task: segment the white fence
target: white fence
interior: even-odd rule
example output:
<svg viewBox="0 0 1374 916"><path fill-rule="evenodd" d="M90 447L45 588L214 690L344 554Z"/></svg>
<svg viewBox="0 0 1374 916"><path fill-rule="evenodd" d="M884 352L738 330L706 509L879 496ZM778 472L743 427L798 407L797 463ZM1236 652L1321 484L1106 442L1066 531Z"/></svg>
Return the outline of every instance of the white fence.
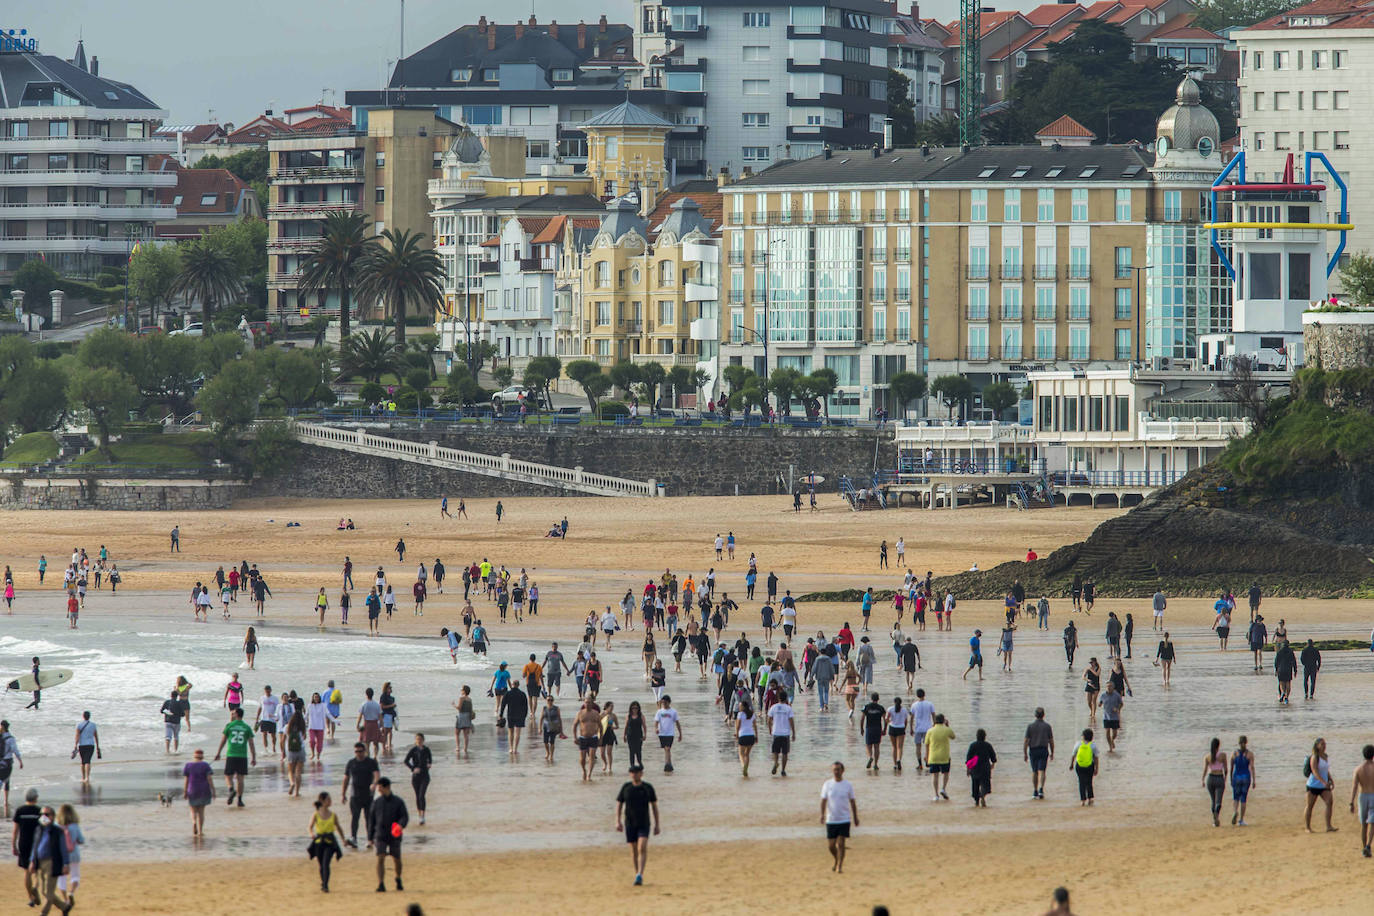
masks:
<svg viewBox="0 0 1374 916"><path fill-rule="evenodd" d="M513 459L509 454L493 455L443 447L434 442L425 443L374 435L363 429L353 429L299 422L293 426L298 441L308 444L362 454L408 461L470 473L521 481L533 484L603 496L652 497L659 495L658 483L652 478L646 482L587 472L580 466L569 468Z"/></svg>

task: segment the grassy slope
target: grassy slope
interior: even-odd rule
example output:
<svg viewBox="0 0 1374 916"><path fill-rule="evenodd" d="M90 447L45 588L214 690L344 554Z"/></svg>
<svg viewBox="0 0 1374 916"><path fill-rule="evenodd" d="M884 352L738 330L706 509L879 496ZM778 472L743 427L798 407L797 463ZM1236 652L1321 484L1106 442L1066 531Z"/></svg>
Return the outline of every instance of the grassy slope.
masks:
<svg viewBox="0 0 1374 916"><path fill-rule="evenodd" d="M58 445L51 433L43 431L21 435L4 450L0 466L7 467L26 467L42 463L57 456L58 452Z"/></svg>

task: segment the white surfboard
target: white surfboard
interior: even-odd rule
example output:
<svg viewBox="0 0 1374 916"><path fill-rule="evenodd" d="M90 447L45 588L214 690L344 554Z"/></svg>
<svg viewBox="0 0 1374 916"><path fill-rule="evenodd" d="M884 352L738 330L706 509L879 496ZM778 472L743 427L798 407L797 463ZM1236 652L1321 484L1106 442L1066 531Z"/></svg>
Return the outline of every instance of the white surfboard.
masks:
<svg viewBox="0 0 1374 916"><path fill-rule="evenodd" d="M801 478L801 482L813 485L823 484L826 478L822 475L812 474Z"/></svg>
<svg viewBox="0 0 1374 916"><path fill-rule="evenodd" d="M8 682L7 690L32 691L38 689L46 689L60 685L70 680L74 674L71 669L52 668L41 670L37 681L32 674L27 674Z"/></svg>

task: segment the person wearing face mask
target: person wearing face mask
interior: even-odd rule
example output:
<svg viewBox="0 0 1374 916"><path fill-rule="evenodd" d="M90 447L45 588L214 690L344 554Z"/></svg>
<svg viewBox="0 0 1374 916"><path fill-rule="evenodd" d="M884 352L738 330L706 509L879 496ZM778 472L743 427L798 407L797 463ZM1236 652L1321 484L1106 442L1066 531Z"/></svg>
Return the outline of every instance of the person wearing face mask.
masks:
<svg viewBox="0 0 1374 916"><path fill-rule="evenodd" d="M63 829L55 823L55 815L51 806L44 806L39 819L39 824L34 839L33 855L29 865L29 871L44 899L41 916L47 916L54 907L65 914L73 907L71 901L61 898L57 885L59 877L69 874L68 856L65 846L65 835Z"/></svg>

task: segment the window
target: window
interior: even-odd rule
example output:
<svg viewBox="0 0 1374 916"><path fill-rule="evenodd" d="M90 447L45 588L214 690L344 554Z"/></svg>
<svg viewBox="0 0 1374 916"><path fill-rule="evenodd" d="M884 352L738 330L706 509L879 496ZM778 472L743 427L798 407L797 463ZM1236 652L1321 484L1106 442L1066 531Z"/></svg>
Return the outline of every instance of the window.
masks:
<svg viewBox="0 0 1374 916"><path fill-rule="evenodd" d="M675 324L675 303L671 300L661 300L658 304L658 323L661 325L671 325Z"/></svg>
<svg viewBox="0 0 1374 916"><path fill-rule="evenodd" d="M385 187L377 187L375 190L375 203L381 203L385 202Z"/></svg>
<svg viewBox="0 0 1374 916"><path fill-rule="evenodd" d="M1132 289L1128 288L1117 288L1115 291L1115 307L1114 314L1115 320L1129 320L1132 316Z"/></svg>
<svg viewBox="0 0 1374 916"><path fill-rule="evenodd" d="M1335 50L1331 52L1332 66L1333 69L1342 69L1346 66L1347 52L1343 50Z"/></svg>
<svg viewBox="0 0 1374 916"><path fill-rule="evenodd" d="M209 193L207 194L202 194L200 200L200 207L206 207L213 206L216 204L219 195L216 193Z"/></svg>
<svg viewBox="0 0 1374 916"><path fill-rule="evenodd" d="M799 34L817 34L825 24L826 8L818 6L814 7L807 7L791 6L790 11L790 22L795 32Z"/></svg>
<svg viewBox="0 0 1374 916"><path fill-rule="evenodd" d="M1164 220L1172 222L1182 220L1182 191L1165 191L1163 196L1164 202Z"/></svg>
<svg viewBox="0 0 1374 916"><path fill-rule="evenodd" d="M1003 285L1002 289L1001 316L1002 320L1020 320L1022 316L1022 291L1020 285Z"/></svg>
<svg viewBox="0 0 1374 916"><path fill-rule="evenodd" d="M1020 279L1022 275L1022 249L1017 245L1004 245L1002 251L1002 257L1001 274L1003 279Z"/></svg>
<svg viewBox="0 0 1374 916"><path fill-rule="evenodd" d="M1289 52L1285 51L1274 51L1272 54L1272 68L1277 71L1288 68L1289 64Z"/></svg>
<svg viewBox="0 0 1374 916"><path fill-rule="evenodd" d="M1069 321L1088 321L1090 316L1089 307L1089 288L1085 286L1074 286L1070 288Z"/></svg>
<svg viewBox="0 0 1374 916"><path fill-rule="evenodd" d="M1332 92L1332 108L1335 110L1348 110L1349 106L1348 95L1348 91L1340 90L1336 90Z"/></svg>
<svg viewBox="0 0 1374 916"><path fill-rule="evenodd" d="M1003 324L1001 330L1002 335L1001 348L1001 359L1005 361L1010 360L1019 360L1022 356L1022 330L1019 325L1011 324Z"/></svg>
<svg viewBox="0 0 1374 916"><path fill-rule="evenodd" d="M1035 330L1035 350L1034 359L1049 361L1056 359L1055 344L1055 328L1051 326L1037 326Z"/></svg>
<svg viewBox="0 0 1374 916"><path fill-rule="evenodd" d="M969 286L968 291L968 306L969 312L968 317L970 321L986 321L988 317L988 290L986 286Z"/></svg>
<svg viewBox="0 0 1374 916"><path fill-rule="evenodd" d="M66 121L53 121L49 123L49 136L55 138L64 138L69 136L70 124Z"/></svg>
<svg viewBox="0 0 1374 916"><path fill-rule="evenodd" d="M68 169L70 160L68 154L64 153L58 154L49 154L47 158L47 163L49 171L64 171ZM140 168L136 169L130 168L126 166L126 170L131 171L141 171L142 157L127 157L130 159L138 159Z"/></svg>
<svg viewBox="0 0 1374 916"><path fill-rule="evenodd" d="M676 31L695 31L701 27L701 6L673 6L671 17L671 30Z"/></svg>
<svg viewBox="0 0 1374 916"><path fill-rule="evenodd" d="M1089 263L1090 251L1088 246L1070 246L1069 280L1085 280L1090 278L1090 268Z"/></svg>
<svg viewBox="0 0 1374 916"><path fill-rule="evenodd" d="M1071 221L1076 222L1086 222L1088 219L1088 189L1084 188L1074 188L1071 193Z"/></svg>
<svg viewBox="0 0 1374 916"><path fill-rule="evenodd" d="M1287 131L1276 131L1274 135L1274 149L1277 151L1288 151L1291 147L1291 134Z"/></svg>
<svg viewBox="0 0 1374 916"><path fill-rule="evenodd" d="M743 20L742 24L744 28L766 28L770 26L771 22L771 12L747 12L743 13Z"/></svg>
<svg viewBox="0 0 1374 916"><path fill-rule="evenodd" d="M1114 360L1129 360L1133 358L1132 339L1131 328L1119 328L1115 330L1114 351ZM1129 428L1129 403L1127 398L1118 397L1118 429L1124 430Z"/></svg>
<svg viewBox="0 0 1374 916"><path fill-rule="evenodd" d="M1188 47L1187 60L1188 64L1205 65L1209 64L1210 53L1210 49L1206 47Z"/></svg>
<svg viewBox="0 0 1374 916"><path fill-rule="evenodd" d="M1115 196L1115 220L1118 222L1129 222L1131 218L1132 205L1131 198L1132 193L1130 189L1116 189Z"/></svg>
<svg viewBox="0 0 1374 916"><path fill-rule="evenodd" d="M1003 85L1004 81L1002 73L998 73L995 77L995 90L999 92L1003 90Z"/></svg>
<svg viewBox="0 0 1374 916"><path fill-rule="evenodd" d="M886 310L883 308L875 308L872 312L872 337L874 341L884 341L887 339L886 326Z"/></svg>
<svg viewBox="0 0 1374 916"><path fill-rule="evenodd" d="M1127 279L1131 277L1132 273L1132 248L1128 247L1115 247L1114 252L1115 276L1118 279Z"/></svg>
<svg viewBox="0 0 1374 916"><path fill-rule="evenodd" d="M1273 110L1278 111L1289 110L1289 99L1290 93L1286 91L1275 91L1273 94Z"/></svg>
<svg viewBox="0 0 1374 916"><path fill-rule="evenodd" d="M550 140L526 140L526 158L550 158Z"/></svg>
<svg viewBox="0 0 1374 916"><path fill-rule="evenodd" d="M988 356L988 330L986 326L969 326L968 331L968 351L967 358L973 360L986 360Z"/></svg>
<svg viewBox="0 0 1374 916"><path fill-rule="evenodd" d="M988 248L984 246L971 246L969 250L969 257L968 274L971 279L988 279Z"/></svg>
<svg viewBox="0 0 1374 916"><path fill-rule="evenodd" d="M1021 190L1006 190L1004 193L1004 210L1003 219L1007 222L1019 222L1021 218Z"/></svg>
<svg viewBox="0 0 1374 916"><path fill-rule="evenodd" d="M769 113L746 112L742 114L742 126L746 128L765 128L769 126L770 118Z"/></svg>
<svg viewBox="0 0 1374 916"><path fill-rule="evenodd" d="M742 93L747 96L760 96L767 95L769 91L770 80L765 79L746 79L742 81Z"/></svg>
<svg viewBox="0 0 1374 916"><path fill-rule="evenodd" d="M1026 66L1028 62L1027 56L1025 52L1017 52L1015 55L1015 65L1018 69Z"/></svg>
<svg viewBox="0 0 1374 916"><path fill-rule="evenodd" d="M1069 332L1069 359L1074 360L1086 360L1090 358L1089 343L1089 329L1085 327L1070 327ZM1089 427L1094 430L1101 430L1103 421L1103 397L1092 397L1089 402L1093 405L1092 420ZM1096 425L1091 424L1095 421Z"/></svg>
<svg viewBox="0 0 1374 916"><path fill-rule="evenodd" d="M8 126L8 137L18 139L27 138L29 135L29 123L20 121L11 121Z"/></svg>
<svg viewBox="0 0 1374 916"><path fill-rule="evenodd" d="M436 151L432 155L432 169L437 170L441 170L443 163L443 159L444 153Z"/></svg>
<svg viewBox="0 0 1374 916"><path fill-rule="evenodd" d="M1293 300L1305 300L1309 299L1310 287L1311 255L1307 253L1288 253L1288 299Z"/></svg>
<svg viewBox="0 0 1374 916"><path fill-rule="evenodd" d="M1253 142L1253 148L1257 151L1262 151L1264 148L1264 143L1263 134L1257 131L1254 135Z"/></svg>
<svg viewBox="0 0 1374 916"><path fill-rule="evenodd" d="M1034 318L1038 321L1054 320L1056 316L1056 291L1054 286L1037 286Z"/></svg>
<svg viewBox="0 0 1374 916"><path fill-rule="evenodd" d="M1037 190L1037 222L1054 222L1054 189L1042 188Z"/></svg>
<svg viewBox="0 0 1374 916"><path fill-rule="evenodd" d="M668 72L667 77L667 87L668 91L685 92L701 92L703 83L701 72Z"/></svg>
<svg viewBox="0 0 1374 916"><path fill-rule="evenodd" d="M502 123L502 110L500 105L464 105L462 109L462 121L468 125L498 125Z"/></svg>
<svg viewBox="0 0 1374 916"><path fill-rule="evenodd" d="M769 160L769 148L765 146L750 146L742 148L742 159L746 162L765 162Z"/></svg>
<svg viewBox="0 0 1374 916"><path fill-rule="evenodd" d="M1349 139L1349 131L1333 131L1333 147L1337 150L1347 150L1350 148Z"/></svg>
<svg viewBox="0 0 1374 916"><path fill-rule="evenodd" d="M473 72L471 68L455 68L450 71L450 80L453 82L467 82L471 81Z"/></svg>
<svg viewBox="0 0 1374 916"><path fill-rule="evenodd" d="M611 266L609 261L598 261L595 266L596 274L596 286L599 288L608 288L610 285L610 278Z"/></svg>
<svg viewBox="0 0 1374 916"><path fill-rule="evenodd" d="M574 77L574 71L569 68L556 68L551 71L551 78L553 82L571 82Z"/></svg>
<svg viewBox="0 0 1374 916"><path fill-rule="evenodd" d="M385 151L378 151L375 155L375 166L378 170L384 168L386 164L386 155Z"/></svg>
<svg viewBox="0 0 1374 916"><path fill-rule="evenodd" d="M1319 50L1312 50L1310 57L1311 69L1316 70L1323 69L1325 65L1327 52Z"/></svg>
<svg viewBox="0 0 1374 916"><path fill-rule="evenodd" d="M742 60L745 62L757 62L768 61L770 58L770 46L748 45L742 47Z"/></svg>
<svg viewBox="0 0 1374 916"><path fill-rule="evenodd" d="M1263 52L1258 50L1254 52L1253 59L1253 68L1255 71L1259 71L1263 70Z"/></svg>
<svg viewBox="0 0 1374 916"><path fill-rule="evenodd" d="M971 194L970 220L974 222L987 222L988 191L985 189L972 189Z"/></svg>

